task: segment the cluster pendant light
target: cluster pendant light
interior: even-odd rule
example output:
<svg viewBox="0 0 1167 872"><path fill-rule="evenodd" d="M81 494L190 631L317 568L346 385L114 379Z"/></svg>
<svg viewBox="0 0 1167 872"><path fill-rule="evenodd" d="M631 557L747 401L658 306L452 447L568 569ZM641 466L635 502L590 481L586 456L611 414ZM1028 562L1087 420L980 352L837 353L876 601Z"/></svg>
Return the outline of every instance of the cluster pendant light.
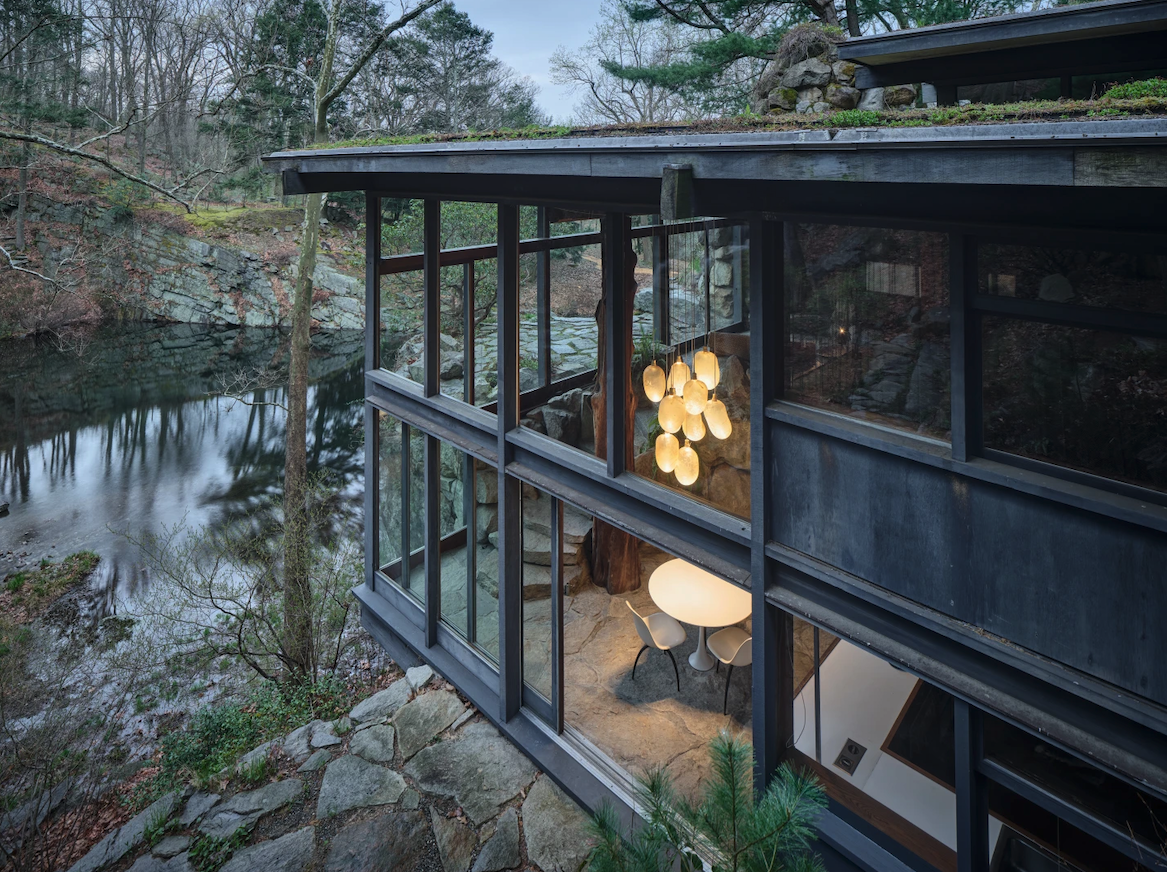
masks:
<svg viewBox="0 0 1167 872"><path fill-rule="evenodd" d="M724 402L710 396L720 382L720 367L716 354L706 346L694 354L692 371L679 352L677 358L668 369L668 375L655 361L643 371L644 391L649 400L659 404L658 421L662 430L655 443L655 462L661 471L674 474L681 485L690 487L699 477L699 458L692 444L701 441L709 431L718 441L728 438L733 430ZM709 300L709 243L707 229L705 235L705 333L712 335ZM683 448L676 435L680 431L685 438Z"/></svg>

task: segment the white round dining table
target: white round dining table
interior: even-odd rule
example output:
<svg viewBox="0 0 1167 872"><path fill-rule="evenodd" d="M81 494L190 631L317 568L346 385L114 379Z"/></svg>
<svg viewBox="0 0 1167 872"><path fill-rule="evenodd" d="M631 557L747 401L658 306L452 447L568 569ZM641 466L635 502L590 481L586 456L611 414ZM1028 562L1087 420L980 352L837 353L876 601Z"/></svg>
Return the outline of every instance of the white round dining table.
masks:
<svg viewBox="0 0 1167 872"><path fill-rule="evenodd" d="M752 598L750 592L676 557L655 569L649 578L649 593L654 602L662 611L681 622L698 626L698 648L689 656L689 663L695 670L708 671L717 663L709 654L706 644L706 629L729 626L741 622L752 613Z"/></svg>

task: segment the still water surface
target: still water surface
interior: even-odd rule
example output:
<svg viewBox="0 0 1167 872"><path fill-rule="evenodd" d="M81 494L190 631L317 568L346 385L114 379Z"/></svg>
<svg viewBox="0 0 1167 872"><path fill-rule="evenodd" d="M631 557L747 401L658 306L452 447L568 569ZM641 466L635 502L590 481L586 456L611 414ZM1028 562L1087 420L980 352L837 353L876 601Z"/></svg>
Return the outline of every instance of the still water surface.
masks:
<svg viewBox="0 0 1167 872"><path fill-rule="evenodd" d="M123 534L138 536L177 524L218 526L261 519L277 512L284 466L286 333L271 329L134 324L105 326L77 341L21 340L0 342L0 503L9 502L9 514L0 517L0 578L47 557L58 558L82 549L94 550L103 558L93 583L99 610L111 608L117 596L131 596L149 582L135 547ZM362 490L361 405L363 394L363 340L359 330L316 334L314 338L308 420L309 467L332 474L341 492L339 522L358 530ZM262 375L265 389L242 392L240 400L223 394L226 385L241 376Z"/></svg>

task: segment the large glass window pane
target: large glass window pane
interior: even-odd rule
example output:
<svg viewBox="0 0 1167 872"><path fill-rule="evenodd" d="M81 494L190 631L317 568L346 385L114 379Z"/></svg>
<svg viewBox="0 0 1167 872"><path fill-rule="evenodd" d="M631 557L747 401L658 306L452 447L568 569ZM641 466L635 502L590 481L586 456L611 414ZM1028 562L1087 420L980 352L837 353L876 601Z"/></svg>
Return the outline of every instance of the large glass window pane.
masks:
<svg viewBox="0 0 1167 872"><path fill-rule="evenodd" d="M984 321L984 442L989 447L1160 490L1167 490L1167 342L1100 331L991 317Z"/></svg>
<svg viewBox="0 0 1167 872"><path fill-rule="evenodd" d="M378 516L379 532L376 565L386 572L386 567L399 563L402 551L402 499L403 495L402 476L402 423L382 411L378 411Z"/></svg>
<svg viewBox="0 0 1167 872"><path fill-rule="evenodd" d="M744 271L747 258L745 228L712 219L663 225L656 238L655 273L637 293L638 312L633 321L633 388L637 402L633 441L634 466L636 473L741 517L750 516L749 320L742 293L748 281Z"/></svg>
<svg viewBox="0 0 1167 872"><path fill-rule="evenodd" d="M552 695L552 667L551 652L552 630L552 553L557 546L552 539L554 505L551 498L540 491L525 487L522 502L522 544L523 560L522 569L523 603L522 609L523 673L524 682L549 701Z"/></svg>
<svg viewBox="0 0 1167 872"><path fill-rule="evenodd" d="M594 429L591 400L595 389L589 376L598 368L598 327L595 310L602 295L602 267L599 244L551 249L547 254L533 253L520 257L520 389L523 393L521 425L588 453L594 453ZM565 235L564 229L576 232L597 222L569 221L550 224L552 237ZM547 336L540 336L538 314L541 305L547 309ZM539 285L538 260L545 255L548 266L544 286ZM547 384L540 376L545 371Z"/></svg>
<svg viewBox="0 0 1167 872"><path fill-rule="evenodd" d="M978 250L979 286L982 293L1033 300L1159 313L1167 312L1167 256L1159 252L1115 252L1074 247L1057 248L983 243Z"/></svg>
<svg viewBox="0 0 1167 872"><path fill-rule="evenodd" d="M498 541L498 474L496 468L482 461L474 460L474 513L475 547L474 586L471 592L471 628L473 635L472 641L490 658L497 662L499 654L498 636L499 632L498 604L499 584Z"/></svg>
<svg viewBox="0 0 1167 872"><path fill-rule="evenodd" d="M495 342L497 319L497 262L492 253L497 242L497 204L443 201L441 205L441 245L445 256L460 262L441 268L441 303L439 367L441 393L482 406L494 401L497 368ZM475 247L490 247L490 252L464 251Z"/></svg>
<svg viewBox="0 0 1167 872"><path fill-rule="evenodd" d="M424 561L425 539L425 450L426 436L422 431L407 426L408 497L408 521L407 536L409 557L405 588L408 593L420 602L425 602L425 572Z"/></svg>
<svg viewBox="0 0 1167 872"><path fill-rule="evenodd" d="M794 646L795 687L794 714L795 747L812 762L829 795L876 825L891 838L938 869L955 871L956 825L956 799L951 777L955 763L951 697L861 648L820 630L817 635L819 668L815 675L814 668L814 631L796 619Z"/></svg>
<svg viewBox="0 0 1167 872"><path fill-rule="evenodd" d="M1167 805L1027 732L986 713L984 720L985 756L1086 812L1107 820L1120 832L1128 833L1151 845L1158 845ZM989 848L996 861L992 868L1014 872L1044 872L1067 868L1090 872L1143 868L1117 851L1086 835L1051 813L998 784L989 783ZM915 682L891 732L881 747L883 755L923 776L946 792L934 800L950 809L955 781L954 699L946 691L923 682ZM888 679L879 683L877 690L890 693L894 683L910 682L887 673ZM824 730L828 729L829 691L824 677ZM856 648L844 642L842 652L854 661ZM907 818L922 826L927 819Z"/></svg>
<svg viewBox="0 0 1167 872"><path fill-rule="evenodd" d="M643 541L632 539L630 549L604 531L607 526L570 506L564 506L564 719L567 727L581 735L630 776L656 766L667 766L680 792L693 799L711 770L707 744L723 729L751 740L752 665L740 658L731 675L727 667L700 669L689 663L698 648L698 627L668 614L656 600L650 582L654 571L675 557ZM747 617L731 628L706 628L710 647L718 631L729 632L735 644L749 638L751 620ZM632 609L655 627L661 645L646 648ZM637 564L633 577L611 559L612 551ZM636 586L620 594L608 593L607 583ZM620 578L602 577L607 564ZM721 592L715 587L703 595L717 597ZM531 627L532 636L545 623Z"/></svg>
<svg viewBox="0 0 1167 872"><path fill-rule="evenodd" d="M382 573L416 599L424 601L424 578L425 507L424 500L424 434L383 412L379 412L378 442L379 476L379 529L377 564Z"/></svg>
<svg viewBox="0 0 1167 872"><path fill-rule="evenodd" d="M439 502L440 526L440 618L464 638L468 638L467 610L468 574L472 568L467 565L473 550L468 547L467 508L473 513L473 504L468 505L466 484L469 461L466 455L449 445L441 443Z"/></svg>
<svg viewBox="0 0 1167 872"><path fill-rule="evenodd" d="M1109 822L1119 831L1131 834L1147 844L1162 845L1167 811L1167 802L1157 799L1098 768L1093 767L1032 735L995 717L985 715L985 752L987 757L1020 774L1028 780L1080 808ZM1005 822L1014 821L1001 801L1004 792L995 788L990 793L990 810ZM1021 826L1022 830L1033 832L1032 828ZM1120 866L1101 866L1106 870Z"/></svg>
<svg viewBox="0 0 1167 872"><path fill-rule="evenodd" d="M944 440L950 439L950 387L948 245L946 234L826 225L790 224L786 236L786 398Z"/></svg>
<svg viewBox="0 0 1167 872"><path fill-rule="evenodd" d="M424 285L421 269L420 255L423 249L423 223L424 205L422 200L387 199L382 201L382 256L388 258L400 255L418 255L416 263L403 264L398 261L394 266L394 273L380 276L380 345L381 367L417 383L423 380L423 349Z"/></svg>

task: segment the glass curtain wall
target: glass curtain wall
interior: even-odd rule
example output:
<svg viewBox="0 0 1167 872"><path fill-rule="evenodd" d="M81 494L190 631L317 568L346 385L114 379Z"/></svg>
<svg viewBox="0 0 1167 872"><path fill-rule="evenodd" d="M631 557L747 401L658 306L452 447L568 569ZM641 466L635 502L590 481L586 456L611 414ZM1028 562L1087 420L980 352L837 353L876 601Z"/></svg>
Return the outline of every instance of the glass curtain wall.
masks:
<svg viewBox="0 0 1167 872"><path fill-rule="evenodd" d="M950 440L950 363L948 238L945 234L834 225L788 224L785 230L786 368L785 398L941 440Z"/></svg>
<svg viewBox="0 0 1167 872"><path fill-rule="evenodd" d="M1160 252L1137 252L995 244L988 243L978 246L978 289L982 294L1026 302L1029 306L1025 320L1004 315L983 317L983 357L984 447L1167 493L1167 430L1163 412L1167 399L1167 340L1148 329L1154 317L1167 313L1167 258ZM1092 328L1081 308L1147 314L1128 333ZM1052 322L1069 317L1082 326Z"/></svg>
<svg viewBox="0 0 1167 872"><path fill-rule="evenodd" d="M794 618L793 646L794 686L793 714L795 758L809 764L823 781L829 795L875 825L889 837L940 870L956 870L956 771L954 698L944 690L890 664L865 649ZM983 715L984 757L1053 798L1044 806L989 776L989 848L994 872L1052 872L1058 868L1094 872L1145 869L1139 859L1153 867L1167 813L1167 804L1028 732L987 713ZM1107 843L1068 822L1057 806L1060 801L1099 819L1121 836Z"/></svg>
<svg viewBox="0 0 1167 872"><path fill-rule="evenodd" d="M424 602L425 593L424 574L425 515L424 434L384 412L378 412L378 498L379 530L377 564L382 574L419 602Z"/></svg>

